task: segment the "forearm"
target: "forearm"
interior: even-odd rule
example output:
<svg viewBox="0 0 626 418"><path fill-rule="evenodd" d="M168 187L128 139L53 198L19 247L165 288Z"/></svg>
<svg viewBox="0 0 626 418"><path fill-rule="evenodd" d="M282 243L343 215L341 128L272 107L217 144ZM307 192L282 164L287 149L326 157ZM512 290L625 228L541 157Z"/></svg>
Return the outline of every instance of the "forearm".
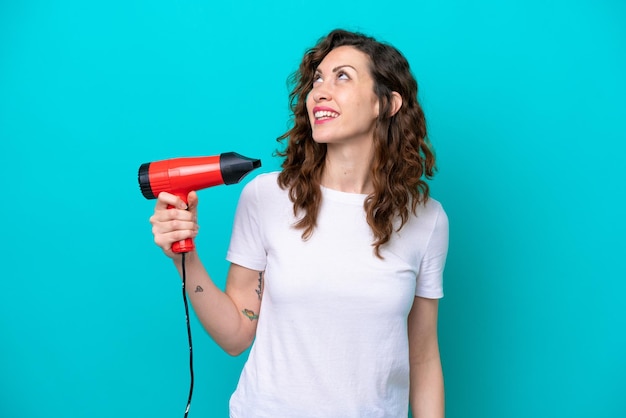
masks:
<svg viewBox="0 0 626 418"><path fill-rule="evenodd" d="M215 285L195 251L185 254L186 290L190 301L199 320L207 332L222 349L232 355L238 355L250 345L252 339L247 329L242 326L243 316L230 296ZM175 261L176 267L182 278L182 263L180 259Z"/></svg>
<svg viewBox="0 0 626 418"><path fill-rule="evenodd" d="M443 418L445 414L444 395L444 383L437 333L438 300L416 297L410 313L408 322L410 355L410 402L414 418Z"/></svg>
<svg viewBox="0 0 626 418"><path fill-rule="evenodd" d="M441 356L437 355L427 360L411 365L411 377L410 400L413 418L443 418L445 415L445 405L444 382L440 358Z"/></svg>

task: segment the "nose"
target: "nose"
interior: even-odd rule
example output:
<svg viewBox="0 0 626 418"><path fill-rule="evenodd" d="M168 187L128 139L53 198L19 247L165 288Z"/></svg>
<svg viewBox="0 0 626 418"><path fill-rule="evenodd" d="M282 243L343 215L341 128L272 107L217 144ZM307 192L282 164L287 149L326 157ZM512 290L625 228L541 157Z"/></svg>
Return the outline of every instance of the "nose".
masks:
<svg viewBox="0 0 626 418"><path fill-rule="evenodd" d="M312 97L315 102L326 101L330 100L331 96L330 92L325 83L323 82L318 82L313 88L311 92Z"/></svg>

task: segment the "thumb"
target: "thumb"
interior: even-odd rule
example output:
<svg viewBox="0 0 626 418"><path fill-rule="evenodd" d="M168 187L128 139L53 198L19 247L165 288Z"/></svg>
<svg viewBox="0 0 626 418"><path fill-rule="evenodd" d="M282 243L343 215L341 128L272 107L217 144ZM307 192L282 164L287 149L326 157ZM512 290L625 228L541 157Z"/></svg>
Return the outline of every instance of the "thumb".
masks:
<svg viewBox="0 0 626 418"><path fill-rule="evenodd" d="M191 191L190 193L189 191L187 198L188 206L188 210L196 210L199 201L198 198L197 194L195 191Z"/></svg>

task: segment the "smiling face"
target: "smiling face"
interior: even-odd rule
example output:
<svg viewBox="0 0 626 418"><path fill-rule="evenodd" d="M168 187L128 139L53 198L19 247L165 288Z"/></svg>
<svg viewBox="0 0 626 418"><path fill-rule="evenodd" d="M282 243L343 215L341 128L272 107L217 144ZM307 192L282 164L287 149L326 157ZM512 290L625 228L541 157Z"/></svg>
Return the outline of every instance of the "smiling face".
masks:
<svg viewBox="0 0 626 418"><path fill-rule="evenodd" d="M364 143L371 144L375 124L379 111L379 101L374 92L374 83L369 70L370 59L366 54L350 46L340 46L328 53L318 66L314 79L312 89L306 100L307 110L312 129L312 135L314 140L319 143L333 144Z"/></svg>

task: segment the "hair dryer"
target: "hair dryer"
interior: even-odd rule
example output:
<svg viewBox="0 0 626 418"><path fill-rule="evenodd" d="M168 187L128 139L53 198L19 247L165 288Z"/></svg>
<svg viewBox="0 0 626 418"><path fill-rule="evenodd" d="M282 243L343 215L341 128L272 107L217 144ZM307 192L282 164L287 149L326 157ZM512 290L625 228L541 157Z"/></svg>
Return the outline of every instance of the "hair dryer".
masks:
<svg viewBox="0 0 626 418"><path fill-rule="evenodd" d="M148 199L156 199L161 192L167 192L177 196L187 203L187 196L190 191L198 190L223 184L228 185L238 183L251 171L261 166L261 160L245 157L233 152L227 152L216 156L177 158L141 164L138 173L138 179L141 191L144 197ZM172 244L172 251L176 253L184 253L192 251L195 247L191 238Z"/></svg>

